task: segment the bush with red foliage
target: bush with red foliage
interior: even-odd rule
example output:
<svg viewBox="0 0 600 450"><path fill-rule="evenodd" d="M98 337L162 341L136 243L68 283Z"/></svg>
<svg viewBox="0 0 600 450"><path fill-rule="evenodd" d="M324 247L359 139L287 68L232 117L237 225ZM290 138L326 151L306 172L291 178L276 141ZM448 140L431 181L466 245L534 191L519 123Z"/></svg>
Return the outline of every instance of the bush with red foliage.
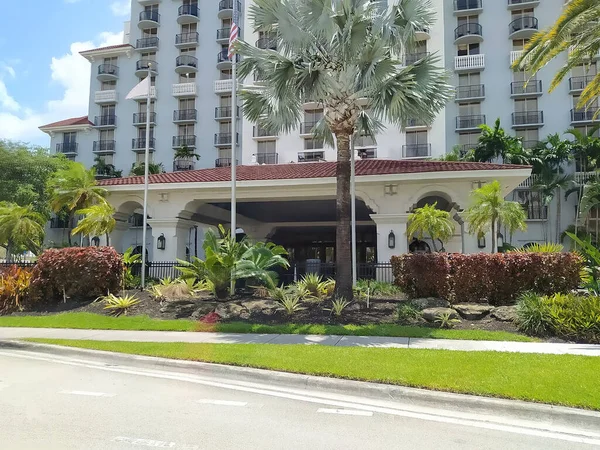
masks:
<svg viewBox="0 0 600 450"><path fill-rule="evenodd" d="M43 302L57 302L62 300L66 297L75 300L86 300L93 299L111 292L115 293L121 289L123 272L123 266L121 256L111 247L71 247L73 248L53 249L46 250L39 258L33 271L32 294Z"/></svg>
<svg viewBox="0 0 600 450"><path fill-rule="evenodd" d="M434 253L430 254L412 254L391 258L396 285L413 298L426 297L440 297L454 303L469 302L489 303L495 305L513 304L521 293L531 291L544 295L550 295L556 293L566 293L578 287L580 282L580 272L583 266L583 259L575 253L533 253L463 254Z"/></svg>
<svg viewBox="0 0 600 450"><path fill-rule="evenodd" d="M203 316L200 320L200 322L204 324L215 324L220 322L221 321L221 317L215 312L211 312Z"/></svg>

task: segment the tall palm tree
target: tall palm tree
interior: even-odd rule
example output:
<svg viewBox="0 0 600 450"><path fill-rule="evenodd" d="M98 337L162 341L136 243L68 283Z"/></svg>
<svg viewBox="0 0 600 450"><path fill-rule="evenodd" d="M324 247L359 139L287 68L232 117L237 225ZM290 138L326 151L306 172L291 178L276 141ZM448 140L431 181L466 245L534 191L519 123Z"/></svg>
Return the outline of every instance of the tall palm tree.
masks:
<svg viewBox="0 0 600 450"><path fill-rule="evenodd" d="M471 195L472 199L470 207L466 211L466 218L469 224L469 232L477 235L491 231L492 247L492 253L497 253L497 233L499 221L512 235L516 230L526 230L526 214L522 207L518 202L506 201L502 192L502 187L498 181L493 181L472 192Z"/></svg>
<svg viewBox="0 0 600 450"><path fill-rule="evenodd" d="M556 215L555 238L556 243L560 242L561 225L560 227L561 219L562 202L561 189L567 189L572 185L573 181L572 175L566 175L562 174L551 166L546 166L535 180L532 189L540 193L542 203L547 209L555 198L557 202ZM547 230L546 232L546 240L548 240Z"/></svg>
<svg viewBox="0 0 600 450"><path fill-rule="evenodd" d="M555 133L550 135L549 135L536 146L534 150L539 157L541 163L540 167L534 164L534 173L540 173L547 169L548 170L557 173L563 173L563 164L570 161L573 159L572 146L570 141L560 137L559 133Z"/></svg>
<svg viewBox="0 0 600 450"><path fill-rule="evenodd" d="M104 234L106 235L107 246L110 246L110 234L114 229L116 225L116 221L114 217L115 211L114 207L107 202L102 202L77 211L77 214L85 216L79 221L77 226L72 230L71 234L74 235L78 233L89 236L98 236Z"/></svg>
<svg viewBox="0 0 600 450"><path fill-rule="evenodd" d="M27 250L37 255L41 251L44 235L44 229L45 217L33 210L33 205L24 206L20 206L16 204L7 202L0 202L0 245L6 249L8 259L17 251Z"/></svg>
<svg viewBox="0 0 600 450"><path fill-rule="evenodd" d="M493 128L484 124L480 125L481 133L474 151L474 160L481 162L490 162L498 158L502 158L504 162L519 164L527 164L528 162L520 139L509 135L505 131L501 126L500 118L496 120Z"/></svg>
<svg viewBox="0 0 600 450"><path fill-rule="evenodd" d="M587 134L576 128L569 129L564 133L573 136L573 140L570 145L573 156L579 164L578 171L585 172L596 169L598 166L598 159L600 159L600 140L596 135L600 127L600 125L596 125L587 129Z"/></svg>
<svg viewBox="0 0 600 450"><path fill-rule="evenodd" d="M562 58L563 51L567 53L567 59L555 76L550 87L550 91L556 88L565 78L573 67L590 63L600 50L600 29L597 24L600 20L600 3L596 0L571 0L564 8L563 12L554 25L535 34L526 47L521 58L512 66L535 74L542 68L558 57ZM600 94L600 74L597 74L590 84L583 90L577 107L582 108L591 104Z"/></svg>
<svg viewBox="0 0 600 450"><path fill-rule="evenodd" d="M406 233L409 238L415 236L421 241L426 233L432 240L434 252L438 251L436 240L440 240L443 249L443 242L452 237L455 228L450 216L449 212L437 209L437 202L432 205L428 204L422 207L417 209L409 215L408 220L407 232Z"/></svg>
<svg viewBox="0 0 600 450"><path fill-rule="evenodd" d="M255 0L249 14L254 31L272 33L278 50L260 49L243 41L237 41L236 51L244 57L239 66L239 76L243 79L253 74L266 82L247 86L241 93L244 114L250 120L267 129L280 132L293 132L303 118L303 103L312 102L323 108L323 117L312 129L312 134L337 148L336 254L336 294L347 299L353 298L351 270L350 161L350 139L354 134L374 137L384 126L384 121L400 129L411 117L430 123L451 97L452 88L448 85L446 72L438 67L439 57L431 55L405 66L402 56L416 48L416 33L431 27L434 21L434 13L429 2L405 0L388 8L385 2L373 2L369 0L288 0Z"/></svg>
<svg viewBox="0 0 600 450"><path fill-rule="evenodd" d="M95 169L91 169L87 170L81 163L73 163L67 168L56 172L51 178L48 185L51 193L51 197L50 205L55 214L66 210L69 217L69 225L76 211L86 208L92 205L105 202L105 198L107 194L107 190L97 185ZM68 239L71 245L71 235L69 232Z"/></svg>

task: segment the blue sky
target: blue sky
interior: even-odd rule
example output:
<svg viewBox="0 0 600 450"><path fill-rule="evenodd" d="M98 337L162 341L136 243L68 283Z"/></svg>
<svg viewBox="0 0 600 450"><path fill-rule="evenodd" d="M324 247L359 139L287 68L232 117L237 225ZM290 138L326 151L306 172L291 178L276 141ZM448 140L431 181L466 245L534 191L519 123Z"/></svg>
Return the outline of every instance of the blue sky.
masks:
<svg viewBox="0 0 600 450"><path fill-rule="evenodd" d="M77 52L102 45L114 45L122 42L123 21L129 20L130 0L35 0L25 1L4 0L0 17L0 138L19 140L45 146L49 145L49 137L36 128L50 122L87 114L89 82L89 63Z"/></svg>

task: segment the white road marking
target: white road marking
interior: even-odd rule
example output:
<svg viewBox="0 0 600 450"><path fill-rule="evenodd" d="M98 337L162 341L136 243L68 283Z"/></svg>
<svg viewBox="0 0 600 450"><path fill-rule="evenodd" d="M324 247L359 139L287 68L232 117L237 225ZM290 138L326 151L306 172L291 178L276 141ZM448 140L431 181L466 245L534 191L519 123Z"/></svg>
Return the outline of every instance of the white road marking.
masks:
<svg viewBox="0 0 600 450"><path fill-rule="evenodd" d="M128 443L134 446L143 446L155 448L165 448L169 449L172 448L184 450L200 450L199 446L178 445L177 443L150 439L136 438L118 436L111 440L117 442L121 442Z"/></svg>
<svg viewBox="0 0 600 450"><path fill-rule="evenodd" d="M117 395L115 394L98 392L82 391L63 391L59 392L62 394L77 395L83 396L100 397L113 397Z"/></svg>
<svg viewBox="0 0 600 450"><path fill-rule="evenodd" d="M202 399L197 401L197 403L204 404L208 404L224 406L237 406L242 407L247 406L248 403L246 402L239 401L219 400L206 399Z"/></svg>
<svg viewBox="0 0 600 450"><path fill-rule="evenodd" d="M492 430L565 441L595 445L600 445L600 433L587 431L566 429L549 425L535 424L519 426L496 421L491 421L497 418L482 417L478 421L474 416L465 419L466 415L455 411L448 411L445 416L441 410L437 413L425 412L417 412L403 409L399 406L377 406L378 401L363 399L363 403L293 393L294 389L276 388L269 389L254 387L249 383L234 384L207 380L197 376L174 372L165 372L148 369L144 370L133 367L121 366L107 366L97 362L65 357L58 358L55 356L51 358L18 351L8 352L0 351L0 356L42 361L119 373L163 379L182 381L214 387L313 403L368 411L417 419Z"/></svg>
<svg viewBox="0 0 600 450"><path fill-rule="evenodd" d="M370 417L373 416L373 412L371 411L354 410L344 409L337 409L319 408L316 413L335 414L345 415L366 416Z"/></svg>

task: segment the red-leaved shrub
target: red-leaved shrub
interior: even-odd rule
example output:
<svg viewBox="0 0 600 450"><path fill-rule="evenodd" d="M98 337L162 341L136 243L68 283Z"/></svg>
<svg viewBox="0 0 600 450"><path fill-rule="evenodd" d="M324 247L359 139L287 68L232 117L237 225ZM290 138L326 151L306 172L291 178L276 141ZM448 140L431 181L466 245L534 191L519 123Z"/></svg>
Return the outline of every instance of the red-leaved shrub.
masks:
<svg viewBox="0 0 600 450"><path fill-rule="evenodd" d="M110 292L118 292L121 288L123 269L122 258L112 247L71 247L73 248L53 249L46 250L38 259L33 271L32 294L44 302L57 302L63 300L64 296L76 300L83 300L92 299Z"/></svg>
<svg viewBox="0 0 600 450"><path fill-rule="evenodd" d="M495 305L512 304L520 294L526 291L533 291L543 295L568 292L578 287L583 261L581 257L574 253L533 253L463 254L434 253L430 254L412 254L391 258L396 285L413 298L426 297L440 297L454 303L469 302L487 302Z"/></svg>

